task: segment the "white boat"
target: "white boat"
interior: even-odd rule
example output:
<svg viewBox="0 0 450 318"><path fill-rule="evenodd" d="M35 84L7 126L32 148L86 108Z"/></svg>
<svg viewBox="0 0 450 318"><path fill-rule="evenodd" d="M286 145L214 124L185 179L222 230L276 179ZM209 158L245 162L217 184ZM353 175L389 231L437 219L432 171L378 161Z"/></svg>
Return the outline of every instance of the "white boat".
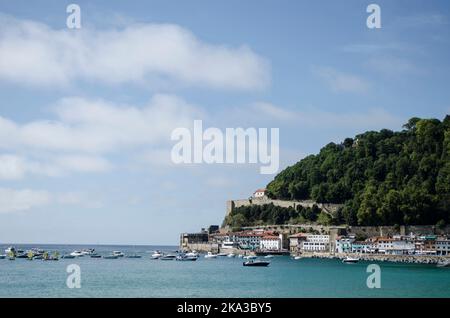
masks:
<svg viewBox="0 0 450 318"><path fill-rule="evenodd" d="M195 251L191 251L193 252L189 252L184 255L187 257L194 257L198 258L199 257L199 253Z"/></svg>
<svg viewBox="0 0 450 318"><path fill-rule="evenodd" d="M238 257L239 258L243 258L243 255L242 254L238 254L237 258Z"/></svg>
<svg viewBox="0 0 450 318"><path fill-rule="evenodd" d="M255 255L248 255L246 256L245 256L242 258L250 260L255 259L258 257Z"/></svg>
<svg viewBox="0 0 450 318"><path fill-rule="evenodd" d="M230 253L226 256L230 258L236 257L235 256L235 254L231 253Z"/></svg>
<svg viewBox="0 0 450 318"><path fill-rule="evenodd" d="M159 251L155 251L151 256L152 259L158 259L164 255Z"/></svg>
<svg viewBox="0 0 450 318"><path fill-rule="evenodd" d="M209 252L203 257L208 258L216 258L217 256L217 254L213 254L212 252Z"/></svg>
<svg viewBox="0 0 450 318"><path fill-rule="evenodd" d="M84 255L90 255L95 254L95 249L84 249L80 252Z"/></svg>
<svg viewBox="0 0 450 318"><path fill-rule="evenodd" d="M264 257L264 258L269 259L273 258L274 256L270 254L265 256Z"/></svg>
<svg viewBox="0 0 450 318"><path fill-rule="evenodd" d="M295 255L294 260L299 260L303 257L299 256L296 256Z"/></svg>
<svg viewBox="0 0 450 318"><path fill-rule="evenodd" d="M124 254L120 251L113 251L112 254L114 256L120 257L124 257Z"/></svg>
<svg viewBox="0 0 450 318"><path fill-rule="evenodd" d="M218 253L217 256L220 257L224 257L228 256L228 253Z"/></svg>
<svg viewBox="0 0 450 318"><path fill-rule="evenodd" d="M342 262L345 263L357 263L359 262L359 258L358 258L347 257L343 259Z"/></svg>
<svg viewBox="0 0 450 318"><path fill-rule="evenodd" d="M5 259L6 257L6 255L0 255L0 259Z"/></svg>
<svg viewBox="0 0 450 318"><path fill-rule="evenodd" d="M447 261L440 261L435 265L438 267L450 267L450 260L445 260Z"/></svg>
<svg viewBox="0 0 450 318"><path fill-rule="evenodd" d="M70 253L70 255L76 257L81 257L85 255L80 251L72 251L74 252Z"/></svg>

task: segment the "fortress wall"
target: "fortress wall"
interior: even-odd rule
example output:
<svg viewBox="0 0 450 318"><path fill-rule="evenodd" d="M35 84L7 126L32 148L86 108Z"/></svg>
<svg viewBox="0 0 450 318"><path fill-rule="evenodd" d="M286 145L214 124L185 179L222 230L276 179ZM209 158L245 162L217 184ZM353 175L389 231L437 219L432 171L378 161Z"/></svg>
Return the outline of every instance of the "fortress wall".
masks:
<svg viewBox="0 0 450 318"><path fill-rule="evenodd" d="M291 207L295 208L298 206L309 207L313 207L313 205L317 205L321 209L328 213L332 213L336 212L338 208L342 206L341 204L316 203L315 201L311 200L296 201L292 200L275 200L264 197L262 198L241 199L235 200L231 200L227 201L226 208L226 216L230 213L236 208L244 206L259 205L269 204L271 203L277 206L286 208Z"/></svg>

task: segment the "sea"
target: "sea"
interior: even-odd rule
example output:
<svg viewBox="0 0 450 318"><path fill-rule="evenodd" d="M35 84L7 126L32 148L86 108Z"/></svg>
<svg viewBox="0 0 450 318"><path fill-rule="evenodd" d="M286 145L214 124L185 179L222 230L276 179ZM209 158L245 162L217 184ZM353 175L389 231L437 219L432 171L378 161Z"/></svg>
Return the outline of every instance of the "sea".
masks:
<svg viewBox="0 0 450 318"><path fill-rule="evenodd" d="M65 254L87 248L94 248L98 254L107 255L114 250L119 250L126 254L140 254L143 258L96 259L85 256L74 259L61 259L57 261L50 261L19 259L12 261L8 259L0 259L0 297L179 297L183 298L198 297L253 297L257 298L272 297L423 297L450 297L450 268L439 268L434 265L400 264L385 262L378 262L380 270L379 281L379 288L369 288L367 281L373 273L367 267L374 262L361 262L354 264L344 264L338 260L330 259L305 259L295 260L287 256L275 256L268 267L244 267L242 258L221 257L214 259L207 259L202 256L196 261L190 262L152 260L150 256L156 250L172 253L177 250L177 246L47 245L26 245L14 244L15 247L24 250L36 247ZM69 288L67 282L72 272L67 271L71 264L78 264L80 272L79 288ZM11 244L0 245L0 255Z"/></svg>

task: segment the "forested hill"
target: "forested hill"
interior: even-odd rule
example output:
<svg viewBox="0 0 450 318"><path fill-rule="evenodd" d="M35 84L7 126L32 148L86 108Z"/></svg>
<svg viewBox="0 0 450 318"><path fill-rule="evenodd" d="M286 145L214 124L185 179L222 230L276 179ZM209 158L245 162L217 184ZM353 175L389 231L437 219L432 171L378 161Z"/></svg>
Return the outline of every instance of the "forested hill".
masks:
<svg viewBox="0 0 450 318"><path fill-rule="evenodd" d="M364 225L444 224L449 222L450 200L450 117L448 114L444 120L411 118L404 126L403 131L395 132L385 129L378 132L370 131L345 140L340 144L330 143L321 149L319 154L309 156L279 173L267 187L268 193L271 198L304 200L311 199L324 203L345 203L337 216L341 223Z"/></svg>

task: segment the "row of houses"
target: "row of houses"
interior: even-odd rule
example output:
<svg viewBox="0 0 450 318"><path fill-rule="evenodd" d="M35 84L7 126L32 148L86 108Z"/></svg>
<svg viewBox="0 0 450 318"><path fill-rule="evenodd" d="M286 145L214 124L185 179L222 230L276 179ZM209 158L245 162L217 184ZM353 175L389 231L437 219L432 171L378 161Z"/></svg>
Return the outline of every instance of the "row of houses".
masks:
<svg viewBox="0 0 450 318"><path fill-rule="evenodd" d="M256 250L277 251L281 251L286 244L288 243L283 239L283 235L273 231L257 230L251 230L247 231L243 231L224 233L218 233L213 236L213 242L217 243L223 248L236 248L248 250Z"/></svg>
<svg viewBox="0 0 450 318"><path fill-rule="evenodd" d="M378 236L369 238L363 241L359 240L353 235L330 236L325 234L316 234L300 233L289 236L275 231L261 229L247 230L235 232L220 232L218 226L211 226L198 233L185 233L181 235L180 246L184 249L190 249L190 246L206 244L204 245L212 244L220 248L225 249L234 248L246 250L260 251L284 251L288 250L294 254L299 254L304 252L343 253L370 254L405 255L427 255L450 256L450 240L447 236L425 235L395 235L391 237Z"/></svg>
<svg viewBox="0 0 450 318"><path fill-rule="evenodd" d="M346 253L367 254L407 255L434 255L445 256L450 255L450 238L443 236L439 237L435 235L417 236L413 234L406 236L396 235L392 237L374 237L361 241L356 240L356 237L352 235L335 237L334 244L331 244L329 235L312 235L300 233L289 237L291 253L314 252Z"/></svg>

